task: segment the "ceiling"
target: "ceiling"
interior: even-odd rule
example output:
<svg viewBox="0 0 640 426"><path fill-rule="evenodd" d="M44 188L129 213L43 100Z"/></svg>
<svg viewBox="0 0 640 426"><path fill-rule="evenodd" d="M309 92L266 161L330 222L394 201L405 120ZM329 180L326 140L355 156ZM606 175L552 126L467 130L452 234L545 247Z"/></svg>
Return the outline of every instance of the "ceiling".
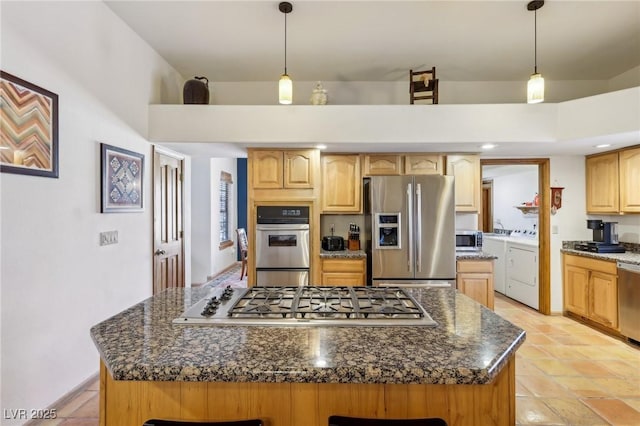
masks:
<svg viewBox="0 0 640 426"><path fill-rule="evenodd" d="M406 81L408 69L425 69L437 64L439 80L456 81L525 81L534 69L534 13L527 10L527 1L515 0L489 1L474 0L412 1L354 1L292 0L293 10L287 17L287 68L294 81ZM278 9L278 1L118 1L104 2L184 77L206 75L211 82L275 81L284 70L284 16ZM640 0L612 1L579 1L549 0L537 12L537 66L547 80L607 80L640 65Z"/></svg>
<svg viewBox="0 0 640 426"><path fill-rule="evenodd" d="M516 81L526 79L534 70L534 13L527 10L527 0L479 1L327 1L293 0L293 12L287 15L287 67L293 79L303 81L405 81L408 69L425 69L437 64L439 79L454 81ZM278 9L278 1L236 1L106 1L107 5L185 77L204 74L212 81L273 81L282 73L284 64L284 15ZM640 1L575 1L549 0L537 11L538 65L546 78L553 80L574 80L609 79L640 64Z"/></svg>

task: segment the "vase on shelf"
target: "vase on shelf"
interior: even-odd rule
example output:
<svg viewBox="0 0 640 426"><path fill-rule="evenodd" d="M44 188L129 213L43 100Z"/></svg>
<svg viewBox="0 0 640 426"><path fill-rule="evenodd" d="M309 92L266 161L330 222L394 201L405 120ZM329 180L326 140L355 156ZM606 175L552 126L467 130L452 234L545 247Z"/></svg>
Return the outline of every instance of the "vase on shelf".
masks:
<svg viewBox="0 0 640 426"><path fill-rule="evenodd" d="M326 105L328 99L327 94L327 90L323 88L322 84L319 80L316 84L315 88L312 93L310 101L312 105Z"/></svg>

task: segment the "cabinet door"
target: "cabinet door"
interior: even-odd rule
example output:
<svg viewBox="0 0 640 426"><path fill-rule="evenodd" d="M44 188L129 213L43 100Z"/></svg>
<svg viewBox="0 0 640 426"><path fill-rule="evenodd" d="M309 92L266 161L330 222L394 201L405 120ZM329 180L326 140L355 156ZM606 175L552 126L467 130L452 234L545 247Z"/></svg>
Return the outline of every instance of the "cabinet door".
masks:
<svg viewBox="0 0 640 426"><path fill-rule="evenodd" d="M314 156L317 151L309 150L301 150L297 151L284 151L284 188L313 188Z"/></svg>
<svg viewBox="0 0 640 426"><path fill-rule="evenodd" d="M640 213L640 188L638 187L640 182L640 148L636 148L619 152L619 174L620 196L620 211L627 213Z"/></svg>
<svg viewBox="0 0 640 426"><path fill-rule="evenodd" d="M364 286L365 284L362 274L354 273L328 272L326 273L322 272L322 286Z"/></svg>
<svg viewBox="0 0 640 426"><path fill-rule="evenodd" d="M417 175L438 174L442 175L444 173L443 168L443 157L439 155L412 155L405 155L405 174L410 175Z"/></svg>
<svg viewBox="0 0 640 426"><path fill-rule="evenodd" d="M492 309L494 308L493 303L493 292L490 293L489 289L493 289L493 283L492 285L493 276L492 274L480 273L459 273L457 276L457 285L460 292L470 297L480 303Z"/></svg>
<svg viewBox="0 0 640 426"><path fill-rule="evenodd" d="M619 181L618 152L586 158L586 208L588 213L617 213L619 210Z"/></svg>
<svg viewBox="0 0 640 426"><path fill-rule="evenodd" d="M455 205L456 211L463 212L477 212L479 209L481 188L480 157L476 155L452 155L447 157L447 175L453 175L455 179Z"/></svg>
<svg viewBox="0 0 640 426"><path fill-rule="evenodd" d="M254 189L278 189L283 187L283 155L282 151L254 151L251 158L252 170L252 184Z"/></svg>
<svg viewBox="0 0 640 426"><path fill-rule="evenodd" d="M325 155L321 157L321 169L322 177L321 194L322 212L348 212L359 213L361 210L361 183L360 159L358 155Z"/></svg>
<svg viewBox="0 0 640 426"><path fill-rule="evenodd" d="M593 271L590 276L589 285L589 289L590 311L589 316L591 319L611 328L617 329L618 325L618 307L617 284L617 277L599 272Z"/></svg>
<svg viewBox="0 0 640 426"><path fill-rule="evenodd" d="M402 175L402 156L390 154L385 155L381 154L379 155L365 155L364 160L364 176L389 175Z"/></svg>
<svg viewBox="0 0 640 426"><path fill-rule="evenodd" d="M587 317L589 315L588 303L589 291L588 293L589 281L589 271L572 265L564 264L564 310Z"/></svg>

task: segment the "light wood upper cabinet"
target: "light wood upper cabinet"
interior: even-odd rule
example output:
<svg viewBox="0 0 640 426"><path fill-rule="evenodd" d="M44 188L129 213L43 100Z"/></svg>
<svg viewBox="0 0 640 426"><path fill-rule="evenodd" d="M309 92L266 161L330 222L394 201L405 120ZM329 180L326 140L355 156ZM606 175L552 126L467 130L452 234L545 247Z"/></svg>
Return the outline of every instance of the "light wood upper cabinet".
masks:
<svg viewBox="0 0 640 426"><path fill-rule="evenodd" d="M254 151L252 154L252 187L258 189L275 189L283 187L283 151Z"/></svg>
<svg viewBox="0 0 640 426"><path fill-rule="evenodd" d="M449 155L446 159L446 174L454 176L455 182L455 209L459 212L479 212L481 188L481 176L480 159L478 155Z"/></svg>
<svg viewBox="0 0 640 426"><path fill-rule="evenodd" d="M404 173L407 175L418 175L437 174L441 175L444 173L443 166L443 157L439 155L430 155L413 154L405 156L405 164Z"/></svg>
<svg viewBox="0 0 640 426"><path fill-rule="evenodd" d="M638 188L640 180L640 147L632 148L598 155L588 156L585 163L586 171L586 191L587 213L599 214L614 213L640 213L640 192Z"/></svg>
<svg viewBox="0 0 640 426"><path fill-rule="evenodd" d="M619 152L620 190L620 211L628 213L640 213L640 147L638 148L630 149Z"/></svg>
<svg viewBox="0 0 640 426"><path fill-rule="evenodd" d="M618 302L617 271L616 262L599 260L581 256L563 254L563 268L564 306L565 310L589 319L617 331L618 325Z"/></svg>
<svg viewBox="0 0 640 426"><path fill-rule="evenodd" d="M395 154L370 154L364 156L364 176L391 175L402 175L402 156Z"/></svg>
<svg viewBox="0 0 640 426"><path fill-rule="evenodd" d="M294 151L284 151L284 188L313 188L314 155L318 155L318 152L313 150L298 150Z"/></svg>
<svg viewBox="0 0 640 426"><path fill-rule="evenodd" d="M318 164L315 160L319 154L317 150L255 150L250 152L252 169L252 184L254 189L276 189L313 188L314 164Z"/></svg>
<svg viewBox="0 0 640 426"><path fill-rule="evenodd" d="M443 156L436 154L366 154L364 158L363 176L396 175L413 175L444 174L443 167L444 165Z"/></svg>
<svg viewBox="0 0 640 426"><path fill-rule="evenodd" d="M587 209L587 213L618 213L619 209L619 185L618 152L606 154L586 158L586 185L587 191L586 195Z"/></svg>
<svg viewBox="0 0 640 426"><path fill-rule="evenodd" d="M360 164L360 159L359 155L323 155L321 158L321 173L322 177L321 190L321 210L326 213L338 212L342 213L346 212L355 213L361 212L361 190L362 184Z"/></svg>

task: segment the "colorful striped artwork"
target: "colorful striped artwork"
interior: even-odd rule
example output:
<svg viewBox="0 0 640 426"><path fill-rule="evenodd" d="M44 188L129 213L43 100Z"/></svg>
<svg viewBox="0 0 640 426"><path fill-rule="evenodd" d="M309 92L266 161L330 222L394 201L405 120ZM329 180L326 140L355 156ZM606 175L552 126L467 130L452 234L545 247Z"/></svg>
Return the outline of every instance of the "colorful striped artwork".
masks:
<svg viewBox="0 0 640 426"><path fill-rule="evenodd" d="M4 172L51 177L58 177L58 95L5 72L0 72L0 170Z"/></svg>

